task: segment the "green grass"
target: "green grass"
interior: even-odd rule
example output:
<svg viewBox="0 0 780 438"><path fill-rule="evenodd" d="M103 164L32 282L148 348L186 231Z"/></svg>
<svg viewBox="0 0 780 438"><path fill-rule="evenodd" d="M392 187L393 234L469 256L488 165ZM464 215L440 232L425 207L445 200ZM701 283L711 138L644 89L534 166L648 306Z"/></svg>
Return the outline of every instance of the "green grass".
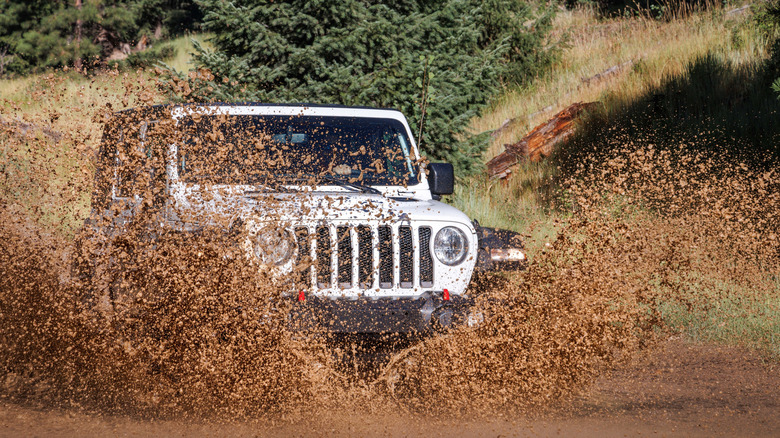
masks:
<svg viewBox="0 0 780 438"><path fill-rule="evenodd" d="M703 276L690 273L682 280L689 291L689 299L679 300L664 300L658 303L658 308L664 320L671 328L681 331L695 340L745 346L765 352L780 359L780 280L776 280L766 288L746 288L745 286L719 280L702 281Z"/></svg>
<svg viewBox="0 0 780 438"><path fill-rule="evenodd" d="M457 185L454 195L446 201L465 212L473 219L479 220L480 225L522 231L527 237L526 246L532 255L546 244L553 241L557 234L555 220L564 218L567 213L552 210L538 200L545 192L545 181L548 165L544 163L527 163L517 167L514 171L517 179L523 181L523 184L512 184L505 181L493 180L484 175L474 176Z"/></svg>
<svg viewBox="0 0 780 438"><path fill-rule="evenodd" d="M197 41L206 48L212 48L211 44L207 42L210 36L209 34L194 34L192 35L185 35L172 40L168 43L175 49L176 53L173 59L167 60L166 59L165 64L178 71L186 72L193 67L191 63L192 59L192 55L195 51L192 39Z"/></svg>

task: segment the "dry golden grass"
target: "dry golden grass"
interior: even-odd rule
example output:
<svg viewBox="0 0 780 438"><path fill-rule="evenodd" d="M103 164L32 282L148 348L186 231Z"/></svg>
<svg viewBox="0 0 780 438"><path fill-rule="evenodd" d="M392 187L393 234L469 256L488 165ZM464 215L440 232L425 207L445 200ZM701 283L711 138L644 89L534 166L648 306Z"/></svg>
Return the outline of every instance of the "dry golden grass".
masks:
<svg viewBox="0 0 780 438"><path fill-rule="evenodd" d="M109 70L86 76L71 72L53 72L0 82L0 153L4 166L4 178L0 182L0 192L5 203L17 204L29 212L43 224L69 236L80 227L89 210L94 154L97 150L102 133L102 114L130 107L162 102L162 97L157 93L152 76L144 71L125 71Z"/></svg>
<svg viewBox="0 0 780 438"><path fill-rule="evenodd" d="M610 102L629 102L639 98L669 79L683 75L693 61L707 54L711 54L736 66L758 62L767 58L767 41L751 21L750 13L728 15L721 9L716 7L707 12L697 12L672 21L660 21L641 16L622 18L600 19L592 9L584 8L559 12L551 37L552 41L566 41L566 47L558 63L554 65L548 76L537 80L527 87L507 91L482 116L472 121L471 131L476 133L495 130L511 119L517 120L496 137L485 154L486 161L504 150L504 144L516 142L534 127L573 102L603 101L609 113ZM552 180L555 169L549 162L521 164L512 169L511 177L502 181L490 180L482 175L463 180L451 202L485 225L519 230L533 236L530 240L531 254L553 238L556 233L552 222L566 218L566 211L551 211L543 206L555 195ZM604 79L587 82L583 81L618 65L626 65L619 72Z"/></svg>
<svg viewBox="0 0 780 438"><path fill-rule="evenodd" d="M11 79L0 79L0 117L7 120L20 120L44 128L66 132L75 132L88 133L94 140L99 138L102 126L99 120L93 120L93 116L103 107L115 111L142 105L163 103L164 99L155 86L155 75L151 69L100 70L84 75L71 71L58 71ZM209 34L196 34L180 37L170 41L176 52L175 56L166 62L168 66L181 71L188 71L194 48L192 40L197 40L207 48L211 46L207 41Z"/></svg>
<svg viewBox="0 0 780 438"><path fill-rule="evenodd" d="M481 117L474 120L471 127L473 132L481 132L497 129L507 120L516 118L520 121L495 139L486 154L486 160L503 151L503 144L515 142L534 127L573 102L603 100L607 94L623 99L628 99L641 95L667 78L682 74L690 61L710 52L716 53L737 64L767 57L766 40L748 23L749 13L727 17L722 9L693 14L686 18L665 22L642 17L599 19L590 8L559 12L551 38L554 41L566 41L568 46L547 77L535 81L531 86L507 92ZM610 78L585 84L583 80L627 62L634 62Z"/></svg>

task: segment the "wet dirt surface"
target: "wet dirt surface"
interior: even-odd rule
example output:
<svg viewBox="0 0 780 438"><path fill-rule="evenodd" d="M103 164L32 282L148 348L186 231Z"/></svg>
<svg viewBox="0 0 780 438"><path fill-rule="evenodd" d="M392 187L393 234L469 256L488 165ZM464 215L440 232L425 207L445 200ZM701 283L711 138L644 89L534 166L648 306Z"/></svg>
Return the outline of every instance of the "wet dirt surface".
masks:
<svg viewBox="0 0 780 438"><path fill-rule="evenodd" d="M374 415L367 413L356 415L334 409L331 416L320 413L310 419L280 426L267 422L200 424L196 421L155 421L119 416L97 416L71 410L50 410L6 403L0 404L0 436L199 436L482 436L776 436L780 428L780 371L777 363L745 349L690 342L674 336L662 342L632 363L621 366L609 375L601 377L583 394L551 412L530 413L526 416L492 420L445 419L441 417Z"/></svg>
<svg viewBox="0 0 780 438"><path fill-rule="evenodd" d="M617 370L611 376L599 378L588 393L572 404L573 415L581 421L585 429L602 427L605 432L619 436L627 432L649 434L693 436L776 436L780 431L780 368L777 363L744 349L706 344L698 344L672 337L632 364Z"/></svg>

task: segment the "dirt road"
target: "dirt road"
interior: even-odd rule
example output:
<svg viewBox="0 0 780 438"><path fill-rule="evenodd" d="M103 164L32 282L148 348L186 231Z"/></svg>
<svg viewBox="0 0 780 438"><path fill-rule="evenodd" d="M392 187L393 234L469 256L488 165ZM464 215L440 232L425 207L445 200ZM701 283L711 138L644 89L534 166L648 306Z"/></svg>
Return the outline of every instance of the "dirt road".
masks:
<svg viewBox="0 0 780 438"><path fill-rule="evenodd" d="M312 418L309 422L291 425L182 423L174 421L148 421L122 417L98 417L71 411L49 411L5 403L0 406L0 436L268 436L608 436L780 436L780 364L743 349L691 343L676 339L669 339L637 361L601 378L584 394L552 412L534 414L526 418L512 421L497 412L495 420L449 420L378 415L368 420L365 415L335 411L326 418Z"/></svg>

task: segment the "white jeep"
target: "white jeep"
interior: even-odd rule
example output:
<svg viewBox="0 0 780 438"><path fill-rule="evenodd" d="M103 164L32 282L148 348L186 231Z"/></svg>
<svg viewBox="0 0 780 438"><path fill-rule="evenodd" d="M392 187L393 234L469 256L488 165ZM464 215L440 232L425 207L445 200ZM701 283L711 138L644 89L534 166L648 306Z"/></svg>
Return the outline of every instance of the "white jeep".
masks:
<svg viewBox="0 0 780 438"><path fill-rule="evenodd" d="M286 297L294 301L291 319L307 317L303 309L318 309L317 323L332 331L369 333L423 331L479 321L479 316L470 314L469 286L476 270L521 269L526 259L517 233L480 227L462 212L438 199L453 192L454 178L451 164L424 163L405 117L397 110L319 105L205 104L158 106L118 112L106 125L100 153L91 215L86 224L103 239L115 237L140 215L152 210L159 212L149 230L151 236L161 229L181 233L197 233L206 228L220 230L240 248L246 259L279 277L288 277ZM110 303L117 298L110 292L105 300Z"/></svg>

